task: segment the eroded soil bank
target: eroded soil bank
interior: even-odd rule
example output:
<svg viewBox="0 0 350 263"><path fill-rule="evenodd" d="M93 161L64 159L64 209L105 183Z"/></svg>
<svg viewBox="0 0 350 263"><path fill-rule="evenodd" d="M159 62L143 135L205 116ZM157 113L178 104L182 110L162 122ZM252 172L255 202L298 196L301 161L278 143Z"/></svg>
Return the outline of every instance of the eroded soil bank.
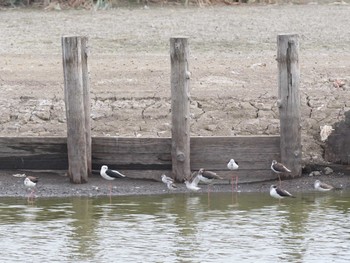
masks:
<svg viewBox="0 0 350 263"><path fill-rule="evenodd" d="M323 146L319 134L321 125L332 125L344 118L344 112L349 111L350 59L348 29L350 25L350 5L245 5L224 7L216 6L205 8L153 7L149 9L136 8L132 9L124 8L102 11L71 10L46 12L42 10L14 9L0 10L0 40L0 136L66 136L65 108L63 98L63 77L61 47L61 36L66 35L87 35L90 39L90 50L89 65L91 74L92 110L92 135L170 137L170 71L169 38L176 35L186 35L190 37L191 102L191 135L196 136L222 136L259 134L274 135L279 133L279 124L277 102L278 90L277 86L276 39L278 33L298 33L300 37L300 51L303 163L323 163ZM58 177L60 184L45 182L52 177L42 176L43 184L40 189L42 195L50 195L100 194L106 183L97 178L85 185L75 186L69 184L67 178ZM163 186L156 182L142 182L126 180L123 187L116 186L116 193L128 194L133 193L163 192ZM1 176L2 195L23 195L15 178ZM287 182L301 188L297 183L312 185L313 178L304 177ZM251 190L267 190L264 184L246 187ZM331 176L332 182L336 183L345 176ZM230 185L214 186L217 190L230 189ZM100 190L91 190L95 184Z"/></svg>

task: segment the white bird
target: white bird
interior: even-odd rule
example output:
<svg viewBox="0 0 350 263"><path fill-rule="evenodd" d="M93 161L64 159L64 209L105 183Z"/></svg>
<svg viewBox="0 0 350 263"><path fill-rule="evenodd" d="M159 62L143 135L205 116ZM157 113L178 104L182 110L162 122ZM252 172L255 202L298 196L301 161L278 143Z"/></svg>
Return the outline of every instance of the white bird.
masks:
<svg viewBox="0 0 350 263"><path fill-rule="evenodd" d="M167 188L170 190L176 190L177 188L177 187L174 183L169 181L168 183L167 181Z"/></svg>
<svg viewBox="0 0 350 263"><path fill-rule="evenodd" d="M324 183L319 180L317 180L314 182L314 186L315 190L325 192L325 191L329 191L335 189L334 187L328 184Z"/></svg>
<svg viewBox="0 0 350 263"><path fill-rule="evenodd" d="M34 200L34 191L36 190L34 190L38 181L38 177L31 176L27 176L24 180L24 184L26 188L31 190L31 192L28 196L28 202L30 199L31 196Z"/></svg>
<svg viewBox="0 0 350 263"><path fill-rule="evenodd" d="M200 177L198 175L194 177L191 182L189 180L185 180L185 184L187 188L188 189L192 191L197 191L202 188L198 187L198 184L200 180Z"/></svg>
<svg viewBox="0 0 350 263"><path fill-rule="evenodd" d="M115 170L108 169L108 167L107 165L103 165L101 168L100 173L101 176L105 179L109 181L115 180L117 178L123 178L127 177L123 174ZM111 182L109 187L110 189L110 194L111 196L112 187Z"/></svg>
<svg viewBox="0 0 350 263"><path fill-rule="evenodd" d="M286 167L286 166L281 163L280 163L275 160L273 160L271 164L271 170L277 174L279 179L279 183L281 184L280 174L285 173L291 173L291 170Z"/></svg>
<svg viewBox="0 0 350 263"><path fill-rule="evenodd" d="M174 190L178 188L177 187L174 183L174 180L173 179L169 177L164 174L161 177L162 182L168 186L166 187L170 190Z"/></svg>
<svg viewBox="0 0 350 263"><path fill-rule="evenodd" d="M162 183L163 182L165 184L169 183L167 182L172 182L173 184L174 180L170 177L169 177L164 174L161 176Z"/></svg>
<svg viewBox="0 0 350 263"><path fill-rule="evenodd" d="M227 165L227 168L232 171L237 170L239 168L238 164L234 159L230 159L230 160ZM236 192L238 189L238 175L232 174L232 182L231 180L232 186L232 193L233 191L233 185L234 179L235 177Z"/></svg>
<svg viewBox="0 0 350 263"><path fill-rule="evenodd" d="M275 185L271 185L270 190L270 196L278 199L282 199L286 197L296 198L294 196L287 191L283 189L279 188Z"/></svg>
<svg viewBox="0 0 350 263"><path fill-rule="evenodd" d="M237 163L236 163L234 159L230 159L230 160L227 165L228 169L231 170L237 170L239 167Z"/></svg>
<svg viewBox="0 0 350 263"><path fill-rule="evenodd" d="M127 177L123 174L115 170L108 169L108 166L106 165L104 165L101 167L100 174L104 179L109 180L115 180L117 178L123 178Z"/></svg>

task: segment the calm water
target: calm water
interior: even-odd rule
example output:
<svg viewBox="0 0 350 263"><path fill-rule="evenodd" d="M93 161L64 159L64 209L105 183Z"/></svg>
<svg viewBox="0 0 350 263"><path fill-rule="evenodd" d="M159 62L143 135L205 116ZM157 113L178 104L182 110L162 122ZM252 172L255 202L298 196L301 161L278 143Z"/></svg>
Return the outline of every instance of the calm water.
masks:
<svg viewBox="0 0 350 263"><path fill-rule="evenodd" d="M279 201L271 198L268 194L248 194L242 193L237 195L217 193L211 193L210 199L206 194L190 194L135 197L95 198L49 199L39 199L32 205L27 203L26 199L0 199L0 262L189 262L266 262L270 261L281 262L350 262L350 192L325 193L300 194L297 199Z"/></svg>

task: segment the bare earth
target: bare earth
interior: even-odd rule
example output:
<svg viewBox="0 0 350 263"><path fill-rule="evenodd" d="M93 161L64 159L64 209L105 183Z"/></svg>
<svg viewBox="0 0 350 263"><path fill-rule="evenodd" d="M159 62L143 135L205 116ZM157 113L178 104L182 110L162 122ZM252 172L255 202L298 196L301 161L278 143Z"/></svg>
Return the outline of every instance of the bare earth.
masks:
<svg viewBox="0 0 350 263"><path fill-rule="evenodd" d="M109 195L109 182L96 175L89 178L89 182L81 185L71 184L68 177L62 174L50 173L39 174L26 172L26 175L32 175L39 176L39 181L36 188L35 195L37 198L77 196L82 196L89 197ZM149 180L123 179L112 181L112 196L129 195L173 194L189 193L184 184L178 184L178 189L170 192L163 183ZM336 172L328 176L324 175L311 177L307 175L294 179L282 181L281 187L291 192L292 194L300 192L307 192L314 191L313 186L315 180L317 179L345 190L350 189L350 180L349 176ZM30 191L25 188L23 183L24 179L12 175L17 171L4 171L0 173L0 197L26 197ZM279 185L278 180L266 182L245 184L239 184L237 193L252 192L262 192L269 193L269 189L272 184ZM217 181L211 188L211 192L232 192L232 185L224 181ZM198 185L202 188L198 192L198 194L207 192L207 185Z"/></svg>
<svg viewBox="0 0 350 263"><path fill-rule="evenodd" d="M277 84L276 41L279 33L298 33L300 38L303 163L323 163L323 144L319 138L320 126L334 124L344 118L344 112L350 109L350 50L350 5L310 4L305 5L249 5L199 8L159 7L129 9L121 8L104 11L71 10L57 11L10 9L0 11L0 136L66 136L66 128L63 95L63 83L61 41L62 35L87 35L90 40L90 50L89 65L91 77L92 107L92 134L109 136L170 137L170 70L169 37L182 35L189 36L191 53L190 59L191 81L192 113L191 135L196 136L223 136L259 134L274 135L279 133L278 109L276 103L278 92ZM23 189L16 191L20 179L1 175L1 192L3 196L23 195ZM67 195L75 195L75 191L89 193L98 181L100 189L107 183L94 176L89 183L81 186L70 185L66 177L58 177L66 183ZM130 194L130 188L139 193L148 191L135 190L141 183L126 180L129 190L115 190L115 194ZM53 187L40 187L40 193L45 196L65 194ZM143 182L154 192L163 192L164 188L157 182ZM315 178L305 177L300 179L286 181L292 188L297 181L308 180L303 189L307 189ZM345 185L346 181L336 181L347 177L334 175L330 177L336 183ZM265 185L248 188L252 190L266 189ZM230 190L230 185L224 185L222 189ZM98 195L102 190L95 190ZM50 179L48 175L43 181Z"/></svg>

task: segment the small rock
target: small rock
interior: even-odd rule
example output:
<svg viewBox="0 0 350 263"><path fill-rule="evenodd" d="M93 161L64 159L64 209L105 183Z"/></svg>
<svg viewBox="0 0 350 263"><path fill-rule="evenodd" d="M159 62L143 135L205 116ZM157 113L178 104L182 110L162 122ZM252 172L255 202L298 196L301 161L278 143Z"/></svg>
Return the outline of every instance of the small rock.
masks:
<svg viewBox="0 0 350 263"><path fill-rule="evenodd" d="M320 126L320 133L321 141L324 142L326 141L329 136L334 130L332 127L333 126L327 125L323 125L325 126Z"/></svg>
<svg viewBox="0 0 350 263"><path fill-rule="evenodd" d="M321 172L319 171L312 171L309 175L310 177L315 176L321 176Z"/></svg>
<svg viewBox="0 0 350 263"><path fill-rule="evenodd" d="M324 169L324 173L325 175L329 175L333 173L333 170L329 167L325 167Z"/></svg>

